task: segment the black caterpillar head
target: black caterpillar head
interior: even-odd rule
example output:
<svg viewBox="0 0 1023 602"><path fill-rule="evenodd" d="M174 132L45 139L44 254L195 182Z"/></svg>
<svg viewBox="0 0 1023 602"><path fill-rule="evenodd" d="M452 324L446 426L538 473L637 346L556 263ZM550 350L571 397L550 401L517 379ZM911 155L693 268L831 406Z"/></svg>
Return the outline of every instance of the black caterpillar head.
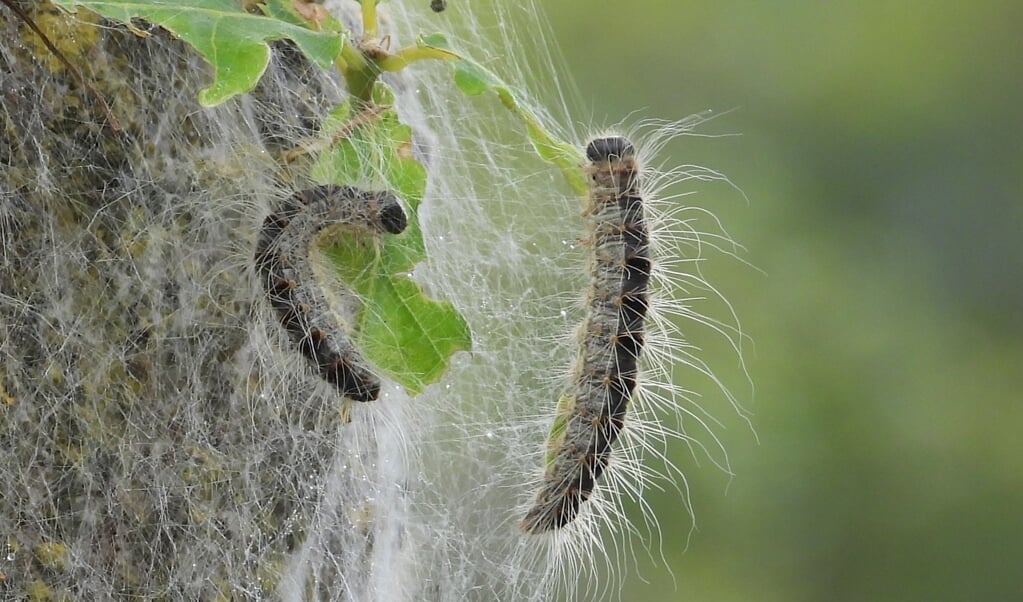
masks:
<svg viewBox="0 0 1023 602"><path fill-rule="evenodd" d="M394 197L390 197L383 200L380 210L380 225L385 233L398 234L404 231L407 227L408 219L400 203Z"/></svg>
<svg viewBox="0 0 1023 602"><path fill-rule="evenodd" d="M613 157L619 159L631 157L635 154L635 149L631 142L624 137L616 136L614 137L597 138L589 142L586 148L586 154L588 159L593 162L608 161Z"/></svg>

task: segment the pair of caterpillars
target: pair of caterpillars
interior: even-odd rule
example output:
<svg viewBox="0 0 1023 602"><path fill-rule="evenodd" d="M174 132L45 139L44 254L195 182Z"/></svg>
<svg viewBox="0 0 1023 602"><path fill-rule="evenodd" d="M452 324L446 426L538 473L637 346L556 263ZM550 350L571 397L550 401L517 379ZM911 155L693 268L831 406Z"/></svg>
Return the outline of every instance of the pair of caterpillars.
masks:
<svg viewBox="0 0 1023 602"><path fill-rule="evenodd" d="M628 406L637 382L638 364L643 345L651 264L638 165L633 145L622 136L592 139L586 150L589 191L584 216L587 225L586 240L590 251L587 314L579 332L580 348L571 386L561 405L563 427L551 438L545 475L537 498L520 525L527 533L541 533L562 528L577 516L582 503L587 500L610 462L611 451L623 428ZM341 224L376 234L400 234L408 220L398 200L391 193L366 191L347 186L327 186L301 191L290 197L282 208L265 219L256 248L255 263L269 301L294 345L321 377L336 387L340 395L360 402L377 399L381 385L329 309L312 276L308 250L324 227Z"/></svg>

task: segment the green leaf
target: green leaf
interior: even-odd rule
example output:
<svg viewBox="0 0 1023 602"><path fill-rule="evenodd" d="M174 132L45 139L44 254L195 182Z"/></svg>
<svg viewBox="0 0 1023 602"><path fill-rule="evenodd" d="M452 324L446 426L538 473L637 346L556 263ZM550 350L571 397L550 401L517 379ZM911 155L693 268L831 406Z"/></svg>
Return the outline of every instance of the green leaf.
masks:
<svg viewBox="0 0 1023 602"><path fill-rule="evenodd" d="M336 143L318 157L312 169L311 176L320 182L390 190L403 200L410 219L406 230L401 235L384 235L378 245L368 245L354 237L342 237L329 251L343 285L352 289L364 303L351 336L367 359L379 369L415 394L442 376L453 352L470 349L471 337L467 324L450 303L433 301L424 295L409 275L416 265L427 258L417 215L426 187L426 169L412 157L412 130L398 120L397 114L389 105L394 99L387 88L379 83L374 90L375 106L361 108L362 114L349 102L342 104L325 119L322 134L327 138L341 137Z"/></svg>
<svg viewBox="0 0 1023 602"><path fill-rule="evenodd" d="M53 0L56 4L71 12L82 7L131 27L131 19L143 19L166 29L194 47L215 69L213 84L199 93L200 103L206 106L217 105L236 95L250 91L265 71L270 56L267 41L290 38L308 58L321 67L330 68L341 50L343 39L337 32L317 32L291 21L248 13L233 0Z"/></svg>
<svg viewBox="0 0 1023 602"><path fill-rule="evenodd" d="M489 91L495 92L503 105L514 114L521 119L526 127L529 138L539 157L560 169L572 189L580 195L585 195L587 191L585 175L582 168L584 161L583 151L577 146L555 137L544 125L540 117L530 110L529 106L519 94L488 69L454 51L443 34L432 34L419 37L418 46L445 51L457 57L451 61L454 65L454 80L457 87L468 96L477 96Z"/></svg>

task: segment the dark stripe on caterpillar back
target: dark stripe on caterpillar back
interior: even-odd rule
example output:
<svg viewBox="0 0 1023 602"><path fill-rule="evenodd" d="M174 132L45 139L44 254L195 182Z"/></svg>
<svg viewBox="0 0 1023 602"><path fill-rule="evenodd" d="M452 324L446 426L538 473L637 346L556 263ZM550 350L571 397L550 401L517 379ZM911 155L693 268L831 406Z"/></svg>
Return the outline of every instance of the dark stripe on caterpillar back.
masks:
<svg viewBox="0 0 1023 602"><path fill-rule="evenodd" d="M648 235L639 183L640 172L633 145L622 136L593 139L586 148L589 189L588 204L584 214L587 226L587 243L591 252L589 264L590 280L586 318L581 327L579 358L576 365L564 433L552 442L543 483L534 503L520 525L525 532L537 534L561 528L577 517L582 503L588 499L609 463L612 449L624 426L627 408L637 381L639 355L642 351L651 265L648 247Z"/></svg>
<svg viewBox="0 0 1023 602"><path fill-rule="evenodd" d="M343 225L371 232L397 234L406 228L407 218L398 200L388 192L361 190L347 186L324 185L298 192L287 199L279 210L265 218L256 246L255 263L258 275L268 299L297 350L305 357L319 376L336 387L340 395L356 401L376 400L380 391L380 381L370 370L329 305L315 278L310 260L311 247L316 244L321 231L330 226Z"/></svg>

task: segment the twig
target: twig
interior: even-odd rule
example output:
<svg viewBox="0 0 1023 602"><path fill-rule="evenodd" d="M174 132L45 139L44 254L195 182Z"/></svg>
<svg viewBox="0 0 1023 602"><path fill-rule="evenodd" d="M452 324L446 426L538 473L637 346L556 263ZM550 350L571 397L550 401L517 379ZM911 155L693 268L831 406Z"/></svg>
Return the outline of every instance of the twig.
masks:
<svg viewBox="0 0 1023 602"><path fill-rule="evenodd" d="M40 37L44 44L65 67L70 71L72 75L93 97L100 105L108 121L111 130L117 133L122 133L123 129L110 107L100 92L86 80L78 69L68 61L30 17L15 4L13 0L0 0L7 6Z"/></svg>
<svg viewBox="0 0 1023 602"><path fill-rule="evenodd" d="M376 118L387 110L393 108L389 105L370 107L356 115L331 136L329 141L321 139L312 139L303 141L298 148L291 149L282 153L281 160L285 163L290 163L300 156L335 146L342 140L348 138L355 130Z"/></svg>

